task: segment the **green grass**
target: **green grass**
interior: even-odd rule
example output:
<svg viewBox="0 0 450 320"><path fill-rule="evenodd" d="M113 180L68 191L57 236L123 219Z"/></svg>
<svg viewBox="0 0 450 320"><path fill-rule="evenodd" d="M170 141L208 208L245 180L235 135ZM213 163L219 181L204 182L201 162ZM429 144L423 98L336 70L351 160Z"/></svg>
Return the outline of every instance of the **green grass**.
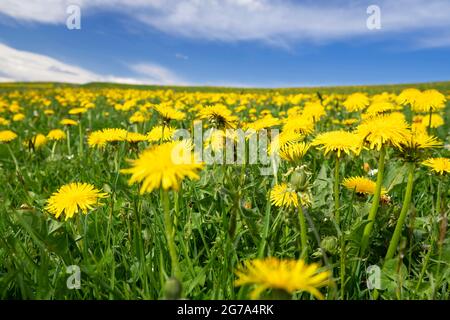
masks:
<svg viewBox="0 0 450 320"><path fill-rule="evenodd" d="M124 143L109 146L103 151L88 148L85 138L83 152L79 155L78 127L71 128L72 155L68 155L66 143L57 143L54 159L50 156L52 143L34 152L26 150L22 143L24 139L40 132L45 134L51 129L58 127L59 120L67 116L67 108L62 107L50 96L56 114L51 117L33 114L43 106L27 99L25 94L31 90L50 94L54 88L83 88L98 93L105 88L138 89L144 90L171 89L181 92L201 92L283 93L349 93L355 91L365 91L372 94L385 91L398 92L409 85L313 88L254 89L136 86L96 83L80 86L61 84L0 84L0 98L16 90L22 93L17 97L27 117L25 121L11 124L10 128L19 134L19 138L10 145L20 165L17 172L6 145L0 145L0 299L162 299L171 268L165 233L161 195L158 191L140 196L137 184L129 187L127 177L118 171L128 166L126 159L135 158L138 154ZM360 242L370 208L371 197L361 197L340 187L340 202L341 228L333 223L334 202L333 191L335 161L313 148L303 161L311 172L312 207L304 210L308 227L309 261L319 263L333 271L335 285L323 290L327 299L372 299L374 292L366 286L366 269L372 265L385 266L382 278L384 290L379 291L383 299L450 299L450 242L447 235L440 247L437 238L448 230L439 231L439 217L436 212L436 188L441 182L442 200L441 215L447 215L450 209L448 176L440 179L421 165L417 166L411 206L400 240L400 251L389 262L384 259L401 207L407 181L407 166L392 149L388 149L383 184L391 197L391 203L381 203L366 255L359 255ZM261 176L258 165L228 166L209 166L203 170L199 181L184 181L179 193L170 192L170 207L175 229L175 239L182 276L183 296L192 299L243 299L248 297L248 287L236 288L234 270L242 261L259 257L300 258L300 228L296 212L271 206L267 196L274 179L270 176ZM71 221L57 220L43 210L48 197L61 186L73 181L89 182L109 193L103 205L86 216L81 214ZM84 134L106 127L120 127L133 131L135 127L126 123L130 114L117 111L100 97L89 121L85 115L81 120ZM365 151L358 157L345 157L338 167L340 178L364 174L364 162L375 168L379 153ZM65 272L70 264L81 267L81 290L68 290L66 283L69 275ZM445 125L433 131L444 143L449 143L450 103L444 113ZM341 128L331 120L347 117L341 110L320 121L318 131ZM449 94L450 82L413 85L422 89L433 87ZM253 105L257 110L270 109L276 115L290 106ZM290 169L288 163L281 163L278 179ZM433 156L449 156L449 152L443 149L433 151ZM146 125L147 131L158 122L155 114ZM308 293L296 293L295 299L313 299ZM194 115L189 115L185 121L175 125L188 127ZM105 111L111 114L107 117L102 116Z"/></svg>

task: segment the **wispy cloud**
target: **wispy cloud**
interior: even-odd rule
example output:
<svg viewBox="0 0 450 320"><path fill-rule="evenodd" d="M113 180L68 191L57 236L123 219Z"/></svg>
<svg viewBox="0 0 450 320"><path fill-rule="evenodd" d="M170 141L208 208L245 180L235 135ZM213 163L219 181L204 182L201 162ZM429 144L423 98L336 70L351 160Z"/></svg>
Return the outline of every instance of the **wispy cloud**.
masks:
<svg viewBox="0 0 450 320"><path fill-rule="evenodd" d="M189 57L185 55L180 53L176 53L175 56L175 58L182 60L188 60L189 58Z"/></svg>
<svg viewBox="0 0 450 320"><path fill-rule="evenodd" d="M182 79L166 68L158 65L149 63L136 64L129 67L138 76L134 77L123 77L112 75L102 75L75 65L68 64L48 56L27 51L18 50L7 45L0 43L0 82L11 81L51 81L76 83L99 82L110 82L136 84L179 84L184 83Z"/></svg>
<svg viewBox="0 0 450 320"><path fill-rule="evenodd" d="M167 0L37 0L31 1L1 0L0 5L0 12L17 20L44 23L64 23L66 18L66 9L68 4L80 4L83 15L105 10L116 10L166 33L192 38L222 41L237 41L254 40L278 44L298 40L302 41L325 42L356 37L369 37L375 35L389 35L395 33L450 28L450 0L370 0L348 1L341 0L323 1L305 0L301 1L285 0ZM382 28L376 32L366 28L367 7L374 4L381 8ZM442 38L443 44L447 43L446 39ZM436 37L438 42L441 37Z"/></svg>
<svg viewBox="0 0 450 320"><path fill-rule="evenodd" d="M172 71L166 68L159 65L147 63L140 63L136 64L130 65L130 69L134 71L135 73L140 74L146 78L146 79L152 83L165 84L185 84L187 83L172 72Z"/></svg>

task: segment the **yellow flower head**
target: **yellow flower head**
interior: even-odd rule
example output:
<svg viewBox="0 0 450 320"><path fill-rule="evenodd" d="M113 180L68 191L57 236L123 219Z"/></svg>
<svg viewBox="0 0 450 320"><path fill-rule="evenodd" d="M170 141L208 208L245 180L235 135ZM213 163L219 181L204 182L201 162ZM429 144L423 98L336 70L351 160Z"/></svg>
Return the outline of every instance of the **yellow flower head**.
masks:
<svg viewBox="0 0 450 320"><path fill-rule="evenodd" d="M88 145L91 147L95 147L102 148L108 143L124 141L126 140L128 135L128 131L124 129L114 128L108 128L92 132L88 137Z"/></svg>
<svg viewBox="0 0 450 320"><path fill-rule="evenodd" d="M177 110L169 105L165 104L159 104L154 106L154 108L162 118L164 122L168 123L172 120L183 120L185 117L185 113L182 112Z"/></svg>
<svg viewBox="0 0 450 320"><path fill-rule="evenodd" d="M147 136L140 133L132 132L127 132L126 136L125 137L125 141L126 141L130 143L134 143L146 141L148 140Z"/></svg>
<svg viewBox="0 0 450 320"><path fill-rule="evenodd" d="M142 113L143 112L137 111L129 118L129 122L132 123L142 123L146 121L147 119L147 117Z"/></svg>
<svg viewBox="0 0 450 320"><path fill-rule="evenodd" d="M352 94L347 98L343 104L347 111L352 112L358 111L362 110L369 105L369 99L365 94L357 92L357 93Z"/></svg>
<svg viewBox="0 0 450 320"><path fill-rule="evenodd" d="M11 142L13 140L17 138L17 134L10 130L3 130L5 131L0 131L0 142L5 143Z"/></svg>
<svg viewBox="0 0 450 320"><path fill-rule="evenodd" d="M47 143L47 138L45 135L38 133L40 134L38 134L29 140L28 141L24 141L23 145L31 147L35 149L39 149Z"/></svg>
<svg viewBox="0 0 450 320"><path fill-rule="evenodd" d="M307 291L318 299L323 299L324 297L318 289L330 284L330 279L331 273L328 271L319 272L319 266L315 263L308 265L302 260L294 260L288 259L282 260L270 257L269 258L246 261L243 266L237 269L236 274L238 278L235 283L236 286L251 285L255 286L251 294L251 299L257 299L264 290L271 289L275 289L282 290L290 294L300 291Z"/></svg>
<svg viewBox="0 0 450 320"><path fill-rule="evenodd" d="M362 116L363 119L371 118L383 114L387 113L395 109L395 107L391 102L385 101L377 101L379 102L375 102L370 105Z"/></svg>
<svg viewBox="0 0 450 320"><path fill-rule="evenodd" d="M312 119L314 121L319 121L321 117L322 117L326 115L326 113L325 109L320 102L307 102L303 110L302 114L304 117Z"/></svg>
<svg viewBox="0 0 450 320"><path fill-rule="evenodd" d="M402 142L402 146L407 149L411 150L415 150L432 148L442 146L442 144L436 137L428 135L426 131L418 128L412 131L407 138L407 139Z"/></svg>
<svg viewBox="0 0 450 320"><path fill-rule="evenodd" d="M367 178L359 176L355 177L352 177L344 179L342 183L343 186L348 189L357 193L362 194L367 194L371 195L375 193L376 186L375 182ZM381 194L386 194L386 190L382 187Z"/></svg>
<svg viewBox="0 0 450 320"><path fill-rule="evenodd" d="M285 148L288 146L287 145L295 143L303 140L304 138L302 135L296 132L292 131L283 131L275 137L271 142L268 149L268 154L273 155L271 154L276 154L281 148Z"/></svg>
<svg viewBox="0 0 450 320"><path fill-rule="evenodd" d="M287 118L285 123L283 127L283 131L288 131L295 132L299 134L306 135L312 133L314 130L314 123L312 119L312 118L301 115L297 116L292 116Z"/></svg>
<svg viewBox="0 0 450 320"><path fill-rule="evenodd" d="M154 126L151 131L147 133L147 137L148 141L153 142L157 142L161 141L161 137L163 141L167 141L171 140L176 129L172 127L168 126L165 126L163 130L163 126Z"/></svg>
<svg viewBox="0 0 450 320"><path fill-rule="evenodd" d="M57 218L63 214L65 215L65 221L72 217L81 210L86 215L90 209L91 211L97 203L99 199L104 198L108 195L106 193L102 193L93 186L93 185L85 183L74 182L63 186L48 199L45 209L55 216Z"/></svg>
<svg viewBox="0 0 450 320"><path fill-rule="evenodd" d="M23 121L21 120L25 119L25 115L21 113L18 113L14 115L12 119L14 122Z"/></svg>
<svg viewBox="0 0 450 320"><path fill-rule="evenodd" d="M63 130L57 129L53 129L47 134L47 138L50 140L55 140L53 141L62 140L66 138L66 134Z"/></svg>
<svg viewBox="0 0 450 320"><path fill-rule="evenodd" d="M10 124L10 121L2 117L0 117L0 125L7 126Z"/></svg>
<svg viewBox="0 0 450 320"><path fill-rule="evenodd" d="M430 158L424 161L422 164L426 166L431 168L431 170L441 175L445 173L450 173L450 159L448 158L438 157L440 158Z"/></svg>
<svg viewBox="0 0 450 320"><path fill-rule="evenodd" d="M132 168L120 170L123 173L132 175L129 181L130 185L137 182L142 182L140 193L143 194L147 192L151 192L155 189L161 187L165 190L171 189L178 190L181 182L186 177L193 179L199 179L198 171L203 168L203 164L195 162L194 156L191 150L192 145L188 146L184 141L172 141L153 147L142 152L137 160L130 160Z"/></svg>
<svg viewBox="0 0 450 320"><path fill-rule="evenodd" d="M443 125L444 125L444 120L441 115L437 114L438 113L433 113L431 117L431 128L437 128ZM430 118L429 120L429 116L423 116L425 117L421 117L421 121L420 124L423 128L427 128L429 124Z"/></svg>
<svg viewBox="0 0 450 320"><path fill-rule="evenodd" d="M298 196L293 187L285 183L281 183L274 186L270 192L270 199L272 204L278 207L286 207L284 208L293 207L298 207Z"/></svg>
<svg viewBox="0 0 450 320"><path fill-rule="evenodd" d="M55 113L54 110L49 109L45 109L44 112L45 115L53 115Z"/></svg>
<svg viewBox="0 0 450 320"><path fill-rule="evenodd" d="M285 160L288 161L293 162L297 162L302 159L309 149L310 145L308 143L302 142L298 142L300 143L287 144L281 147L279 153L280 157Z"/></svg>
<svg viewBox="0 0 450 320"><path fill-rule="evenodd" d="M69 126L74 126L78 125L78 122L74 120L70 119L64 119L60 121L61 126L62 125Z"/></svg>
<svg viewBox="0 0 450 320"><path fill-rule="evenodd" d="M79 115L87 112L89 110L86 108L73 108L69 110L69 114L72 115Z"/></svg>
<svg viewBox="0 0 450 320"><path fill-rule="evenodd" d="M264 116L266 117L257 120L246 125L246 128L256 130L254 131L259 131L263 129L266 129L279 125L280 121L280 120L271 116Z"/></svg>
<svg viewBox="0 0 450 320"><path fill-rule="evenodd" d="M211 124L217 128L221 129L234 128L238 119L237 117L233 115L231 111L225 105L221 104L217 104L205 107L201 109L198 115L200 119L208 120Z"/></svg>
<svg viewBox="0 0 450 320"><path fill-rule="evenodd" d="M319 146L319 149L324 150L325 155L332 151L336 153L339 158L343 152L348 155L352 153L357 154L361 151L362 145L362 140L360 136L354 133L340 130L341 131L335 131L325 132L320 134L312 141L311 145L315 146Z"/></svg>
<svg viewBox="0 0 450 320"><path fill-rule="evenodd" d="M399 95L396 100L397 103L403 105L408 105L406 104L412 105L414 104L417 98L421 93L420 90L419 90L415 88L409 88L404 90L399 94Z"/></svg>
<svg viewBox="0 0 450 320"><path fill-rule="evenodd" d="M413 111L418 112L429 112L430 110L435 111L443 109L445 106L446 99L444 95L438 91L434 89L429 89L431 90L426 90L417 96L412 106Z"/></svg>
<svg viewBox="0 0 450 320"><path fill-rule="evenodd" d="M363 140L368 142L370 149L375 149L380 150L383 145L390 144L401 149L401 143L405 141L409 135L408 125L403 118L394 113L395 114L386 115L373 118L364 122L357 127L356 132Z"/></svg>

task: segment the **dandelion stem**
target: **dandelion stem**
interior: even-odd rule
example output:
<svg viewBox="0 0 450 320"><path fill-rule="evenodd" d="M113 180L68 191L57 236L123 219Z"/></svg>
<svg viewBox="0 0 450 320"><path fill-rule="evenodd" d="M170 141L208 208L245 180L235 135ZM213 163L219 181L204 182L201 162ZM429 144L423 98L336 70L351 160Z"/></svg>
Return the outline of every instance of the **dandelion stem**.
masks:
<svg viewBox="0 0 450 320"><path fill-rule="evenodd" d="M431 131L432 115L432 111L433 111L431 107L429 113L429 117L428 128L427 132L429 135Z"/></svg>
<svg viewBox="0 0 450 320"><path fill-rule="evenodd" d="M335 217L336 223L339 227L340 223L340 216L339 209L340 205L339 192L339 171L340 163L339 158L340 157L336 156L335 168L334 173L334 195L335 213Z"/></svg>
<svg viewBox="0 0 450 320"><path fill-rule="evenodd" d="M81 120L80 118L79 129L79 155L82 156L83 152L83 134Z"/></svg>
<svg viewBox="0 0 450 320"><path fill-rule="evenodd" d="M344 300L345 298L345 250L346 252L345 243L344 234L341 234L340 239L341 244L340 253L340 272L341 292L341 299Z"/></svg>
<svg viewBox="0 0 450 320"><path fill-rule="evenodd" d="M9 144L7 143L6 145L15 165L16 171L17 172L21 171L19 169L19 167L18 162Z"/></svg>
<svg viewBox="0 0 450 320"><path fill-rule="evenodd" d="M304 214L303 209L301 204L299 204L298 209L298 216L300 225L301 247L301 258L306 260L306 259L308 255L307 232L307 228Z"/></svg>
<svg viewBox="0 0 450 320"><path fill-rule="evenodd" d="M437 188L437 193L436 206L435 210L437 212L435 213L437 218L439 216L441 211L440 212L441 204L441 181L439 180Z"/></svg>
<svg viewBox="0 0 450 320"><path fill-rule="evenodd" d="M51 153L51 158L54 159L55 152L56 146L57 141L54 141L52 146Z"/></svg>
<svg viewBox="0 0 450 320"><path fill-rule="evenodd" d="M67 143L68 155L71 155L71 149L70 134L70 130L71 129L67 128Z"/></svg>
<svg viewBox="0 0 450 320"><path fill-rule="evenodd" d="M382 182L383 180L384 166L386 151L385 146L381 146L380 155L378 165L378 169L376 187L374 197L373 197L371 209L369 213L368 220L369 221L364 230L361 242L361 254L364 254L367 248L369 243L369 239L373 228L374 220L376 216L379 205L379 202L381 194Z"/></svg>
<svg viewBox="0 0 450 320"><path fill-rule="evenodd" d="M170 214L169 196L167 191L162 191L164 218L165 228L168 247L172 265L172 274L179 279L181 279L180 272L177 255L174 239L174 231L172 218Z"/></svg>
<svg viewBox="0 0 450 320"><path fill-rule="evenodd" d="M393 235L391 239L385 259L385 262L390 259L392 259L397 249L397 247L401 234L402 229L409 209L410 205L413 187L415 166L414 163L411 163L409 168L407 185L404 199L402 207Z"/></svg>

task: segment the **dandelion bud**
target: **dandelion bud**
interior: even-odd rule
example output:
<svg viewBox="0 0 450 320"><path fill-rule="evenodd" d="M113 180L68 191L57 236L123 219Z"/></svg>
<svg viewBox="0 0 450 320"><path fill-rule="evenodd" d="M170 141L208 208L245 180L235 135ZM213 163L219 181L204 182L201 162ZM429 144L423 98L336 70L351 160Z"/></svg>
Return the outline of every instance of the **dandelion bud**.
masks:
<svg viewBox="0 0 450 320"><path fill-rule="evenodd" d="M167 281L164 288L164 296L166 300L175 300L180 299L182 290L181 283L174 277L170 277Z"/></svg>
<svg viewBox="0 0 450 320"><path fill-rule="evenodd" d="M307 174L303 168L297 168L291 175L290 179L290 183L295 190L298 191L305 191L309 185L308 176Z"/></svg>
<svg viewBox="0 0 450 320"><path fill-rule="evenodd" d="M322 240L320 245L325 251L331 254L335 254L337 251L338 245L338 241L336 237L332 236L328 236L323 239Z"/></svg>

